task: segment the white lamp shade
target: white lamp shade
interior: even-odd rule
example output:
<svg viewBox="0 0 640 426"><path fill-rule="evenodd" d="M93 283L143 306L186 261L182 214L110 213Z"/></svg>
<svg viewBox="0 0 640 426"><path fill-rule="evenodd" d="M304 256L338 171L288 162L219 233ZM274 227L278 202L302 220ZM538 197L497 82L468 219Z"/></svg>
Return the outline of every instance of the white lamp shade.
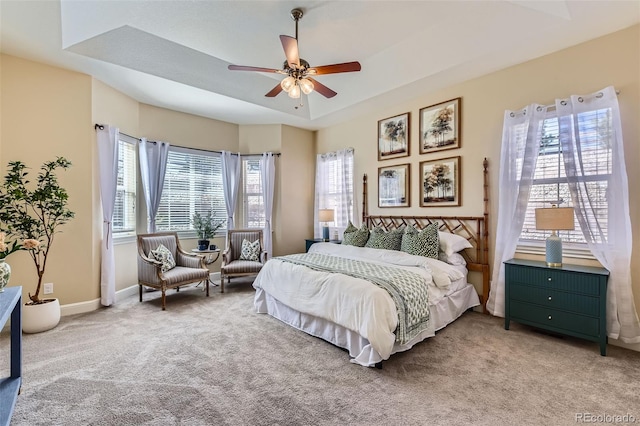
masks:
<svg viewBox="0 0 640 426"><path fill-rule="evenodd" d="M281 81L281 86L284 91L288 93L289 93L295 84L295 80L292 76L288 76Z"/></svg>
<svg viewBox="0 0 640 426"><path fill-rule="evenodd" d="M298 84L294 84L296 85L292 86L288 93L288 96L292 98L296 99L300 98L300 92L301 94L300 87Z"/></svg>
<svg viewBox="0 0 640 426"><path fill-rule="evenodd" d="M562 208L555 207L557 208L539 208L535 210L536 229L541 230L574 230L574 209L570 207Z"/></svg>
<svg viewBox="0 0 640 426"><path fill-rule="evenodd" d="M312 81L306 78L302 78L299 82L302 92L306 94L310 94L313 90L314 89L314 85Z"/></svg>
<svg viewBox="0 0 640 426"><path fill-rule="evenodd" d="M319 215L318 213L319 222L333 222L334 220L334 210L332 209L319 209Z"/></svg>

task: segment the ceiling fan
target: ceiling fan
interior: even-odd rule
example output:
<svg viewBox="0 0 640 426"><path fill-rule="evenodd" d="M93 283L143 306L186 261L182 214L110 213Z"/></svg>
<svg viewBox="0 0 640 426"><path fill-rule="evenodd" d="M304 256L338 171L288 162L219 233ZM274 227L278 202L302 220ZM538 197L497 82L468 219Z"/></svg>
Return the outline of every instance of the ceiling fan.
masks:
<svg viewBox="0 0 640 426"><path fill-rule="evenodd" d="M271 73L275 73L287 75L281 82L265 95L267 97L274 97L284 90L290 97L295 99L300 98L301 92L307 94L311 93L314 89L319 93L327 98L333 98L337 93L331 89L311 77L326 74L330 74L360 71L362 67L358 61L313 67L305 60L299 57L298 42L298 21L302 18L303 14L302 10L296 8L291 11L291 17L295 22L296 38L285 35L280 35L280 39L286 56L282 69L275 69L249 66L233 65L228 66L228 70L253 71Z"/></svg>

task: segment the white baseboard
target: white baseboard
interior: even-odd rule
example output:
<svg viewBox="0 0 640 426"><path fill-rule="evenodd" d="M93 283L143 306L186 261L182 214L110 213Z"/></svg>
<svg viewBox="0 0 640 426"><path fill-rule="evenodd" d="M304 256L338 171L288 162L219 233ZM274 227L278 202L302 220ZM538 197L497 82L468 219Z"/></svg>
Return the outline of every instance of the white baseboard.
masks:
<svg viewBox="0 0 640 426"><path fill-rule="evenodd" d="M102 308L100 298L89 301L61 305L61 315L64 316L90 312ZM116 303L138 293L138 283L127 288L116 291L115 298L115 303ZM210 273L210 279L213 281L220 281L220 272Z"/></svg>

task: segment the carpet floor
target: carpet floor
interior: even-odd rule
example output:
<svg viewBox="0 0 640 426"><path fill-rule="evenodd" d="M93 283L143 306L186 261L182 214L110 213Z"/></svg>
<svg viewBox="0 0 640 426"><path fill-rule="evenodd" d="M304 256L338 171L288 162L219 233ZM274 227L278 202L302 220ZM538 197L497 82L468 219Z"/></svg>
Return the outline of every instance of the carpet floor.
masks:
<svg viewBox="0 0 640 426"><path fill-rule="evenodd" d="M223 295L216 286L208 299L199 288L185 288L168 296L166 312L160 309L159 292L145 293L141 304L135 295L111 307L85 314L63 317L58 327L47 332L23 336L23 385L14 410L12 425L436 425L571 425L590 419L640 421L640 353L609 345L607 358L600 356L597 344L572 338L553 336L516 323L506 332L501 318L471 312L407 352L395 354L379 370L351 364L346 351L294 329L269 316L254 313L251 281L238 281L227 286ZM0 377L8 376L9 333L5 329L0 340Z"/></svg>

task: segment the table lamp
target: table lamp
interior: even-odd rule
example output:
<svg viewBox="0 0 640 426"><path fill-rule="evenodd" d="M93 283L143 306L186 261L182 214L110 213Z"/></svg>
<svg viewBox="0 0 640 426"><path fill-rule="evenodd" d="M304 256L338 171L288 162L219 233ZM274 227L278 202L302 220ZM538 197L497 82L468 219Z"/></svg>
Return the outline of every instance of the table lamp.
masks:
<svg viewBox="0 0 640 426"><path fill-rule="evenodd" d="M550 267L562 267L562 241L556 233L559 230L574 230L574 209L570 207L563 208L557 207L550 208L541 208L535 209L536 229L541 230L552 230L551 234L546 240L546 264Z"/></svg>
<svg viewBox="0 0 640 426"><path fill-rule="evenodd" d="M322 236L323 241L329 241L329 228L327 224L329 222L334 222L334 209L319 209L318 217L320 222L324 223L322 230L323 230L323 238Z"/></svg>

